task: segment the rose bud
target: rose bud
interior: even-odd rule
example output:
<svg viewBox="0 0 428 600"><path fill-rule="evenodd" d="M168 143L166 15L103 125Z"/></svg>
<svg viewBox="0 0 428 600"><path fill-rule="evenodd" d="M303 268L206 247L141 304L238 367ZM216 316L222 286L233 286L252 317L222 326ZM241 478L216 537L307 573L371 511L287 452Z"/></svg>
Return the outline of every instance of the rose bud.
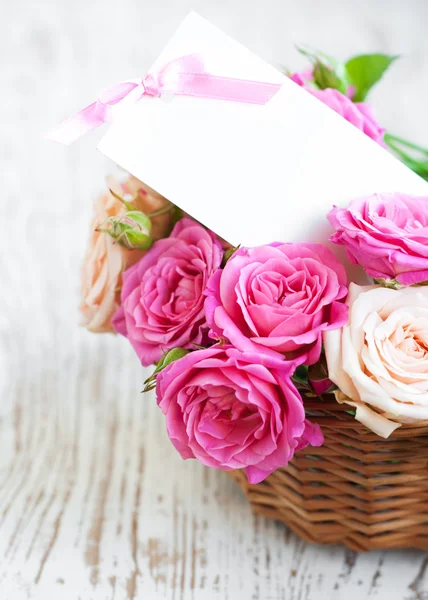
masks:
<svg viewBox="0 0 428 600"><path fill-rule="evenodd" d="M130 250L135 249L146 250L150 248L153 242L150 232L152 226L150 218L142 212L137 210L131 210L120 216L114 217L110 217L106 222L110 227L97 230L107 233L122 246Z"/></svg>

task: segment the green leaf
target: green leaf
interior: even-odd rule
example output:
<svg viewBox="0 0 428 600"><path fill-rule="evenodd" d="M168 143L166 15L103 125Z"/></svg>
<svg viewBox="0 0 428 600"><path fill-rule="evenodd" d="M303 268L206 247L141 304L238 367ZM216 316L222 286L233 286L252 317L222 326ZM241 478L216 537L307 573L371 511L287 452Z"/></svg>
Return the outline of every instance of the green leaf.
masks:
<svg viewBox="0 0 428 600"><path fill-rule="evenodd" d="M308 367L304 366L305 365L301 365L296 368L296 369L292 377L293 381L308 385Z"/></svg>
<svg viewBox="0 0 428 600"><path fill-rule="evenodd" d="M190 351L183 348L173 348L165 353L157 364L155 369L151 376L147 378L144 384L143 393L153 390L156 386L156 378L158 374L170 364L175 361L185 356Z"/></svg>
<svg viewBox="0 0 428 600"><path fill-rule="evenodd" d="M397 55L391 56L383 54L367 54L355 56L346 62L345 67L349 84L355 88L355 93L352 100L356 102L364 101L371 88L378 82L389 67L398 57Z"/></svg>
<svg viewBox="0 0 428 600"><path fill-rule="evenodd" d="M225 268L224 267L228 261L233 255L240 247L240 245L238 245L238 246L227 249L224 253L222 261L221 268Z"/></svg>
<svg viewBox="0 0 428 600"><path fill-rule="evenodd" d="M155 371L156 374L173 362L183 357L189 353L189 350L182 348L173 348L165 353L157 364Z"/></svg>

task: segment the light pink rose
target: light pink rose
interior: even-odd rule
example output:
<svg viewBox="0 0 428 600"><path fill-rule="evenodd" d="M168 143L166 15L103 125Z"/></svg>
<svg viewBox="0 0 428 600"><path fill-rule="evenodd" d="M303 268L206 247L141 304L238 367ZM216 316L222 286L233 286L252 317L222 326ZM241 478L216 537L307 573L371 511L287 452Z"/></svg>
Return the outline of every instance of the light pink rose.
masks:
<svg viewBox="0 0 428 600"><path fill-rule="evenodd" d="M351 283L347 302L350 308L349 321L341 330L324 332L324 345L329 377L340 389L335 392L337 400L355 407L357 420L379 435L386 438L402 423L412 423L428 419L428 287L409 287L398 290L375 286L359 286Z"/></svg>
<svg viewBox="0 0 428 600"><path fill-rule="evenodd" d="M383 193L353 200L346 209L334 207L327 217L337 232L329 239L334 243L345 246L350 260L355 264L360 264L373 278L396 279L401 285L410 285L428 281L428 197L419 197L398 193Z"/></svg>
<svg viewBox="0 0 428 600"><path fill-rule="evenodd" d="M204 293L208 279L220 265L223 253L220 244L212 233L196 222L188 218L183 218L177 223L169 237L156 242L139 262L124 272L120 307L113 319L113 325L116 331L127 337L133 346L142 364L147 366L159 360L165 351L174 347L192 348L196 344L201 344L208 331L204 311Z"/></svg>
<svg viewBox="0 0 428 600"><path fill-rule="evenodd" d="M295 73L290 76L292 80L339 114L377 143L385 148L384 137L385 129L380 126L376 120L373 111L372 105L367 103L352 101L353 88L348 88L346 96L336 89L330 88L320 90L311 85L312 71L309 70L301 73Z"/></svg>
<svg viewBox="0 0 428 600"><path fill-rule="evenodd" d="M355 103L349 98L337 90L329 88L323 90L307 89L310 93L343 117L361 131L380 145L385 147L384 140L385 129L380 126L375 119L372 106L367 103Z"/></svg>
<svg viewBox="0 0 428 600"><path fill-rule="evenodd" d="M217 337L225 338L242 351L267 352L273 355L279 352L300 363L313 364L319 359L321 348L321 335L324 330L341 327L347 321L347 308L343 301L347 293L345 269L328 249L320 244L302 243L288 244L275 243L252 248L242 248L235 252L226 264L225 268L215 273L208 284L205 308L208 323Z"/></svg>
<svg viewBox="0 0 428 600"><path fill-rule="evenodd" d="M259 483L275 470L288 464L296 451L310 444L316 446L323 444L323 436L319 426L306 421L302 399L290 378L294 366L280 359L257 353L244 353L232 348L211 347L207 349L192 352L168 366L157 376L157 399L162 412L166 415L167 431L172 442L183 458L196 458L205 465L224 470L244 469L250 483Z"/></svg>

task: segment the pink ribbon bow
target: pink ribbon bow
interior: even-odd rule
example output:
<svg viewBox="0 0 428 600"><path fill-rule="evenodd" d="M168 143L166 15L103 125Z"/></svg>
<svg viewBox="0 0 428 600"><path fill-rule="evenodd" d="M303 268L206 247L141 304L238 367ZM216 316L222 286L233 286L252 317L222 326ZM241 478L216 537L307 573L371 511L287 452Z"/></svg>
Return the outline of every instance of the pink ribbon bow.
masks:
<svg viewBox="0 0 428 600"><path fill-rule="evenodd" d="M69 145L90 131L111 120L113 108L125 100L137 102L145 95L159 97L163 94L169 94L200 97L264 105L271 99L280 88L281 84L270 83L217 76L205 72L203 62L199 55L187 55L169 62L157 72L149 73L142 78L115 84L104 90L96 101L81 110L75 115L66 120L45 137L65 145Z"/></svg>

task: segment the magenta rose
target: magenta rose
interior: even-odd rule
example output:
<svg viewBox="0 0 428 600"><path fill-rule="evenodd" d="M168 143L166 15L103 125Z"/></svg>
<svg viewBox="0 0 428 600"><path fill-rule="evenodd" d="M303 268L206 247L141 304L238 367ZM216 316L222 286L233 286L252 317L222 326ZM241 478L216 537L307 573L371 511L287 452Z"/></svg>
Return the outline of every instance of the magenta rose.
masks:
<svg viewBox="0 0 428 600"><path fill-rule="evenodd" d="M399 193L382 193L353 200L347 209L334 207L327 217L337 232L329 239L334 243L345 246L350 260L355 264L360 264L373 278L394 279L403 285L410 285L428 281L428 197L420 197Z"/></svg>
<svg viewBox="0 0 428 600"><path fill-rule="evenodd" d="M310 85L312 77L311 70L300 73L295 73L290 76L292 80L339 114L377 143L385 147L384 138L385 129L381 127L375 119L372 106L370 104L361 102L353 102L351 98L353 91L352 87L348 89L348 95L344 95L339 91L332 88L328 88L320 90Z"/></svg>
<svg viewBox="0 0 428 600"><path fill-rule="evenodd" d="M343 326L347 320L347 308L344 302L347 293L345 269L327 248L319 244L304 243L286 244L281 242L252 248L241 248L229 259L224 269L216 272L209 281L206 293L205 309L208 323L213 331L210 335L228 339L233 346L243 351L266 352L272 355L282 353L299 363L314 364L320 357L323 331Z"/></svg>
<svg viewBox="0 0 428 600"><path fill-rule="evenodd" d="M177 223L169 237L157 241L140 261L124 272L121 296L121 304L112 321L114 329L129 339L135 350L142 364L147 366L159 360L165 351L174 347L190 348L195 344L201 344L207 333L207 326L204 313L204 292L209 278L221 263L223 252L220 244L213 234L196 222L188 218L184 218Z"/></svg>
<svg viewBox="0 0 428 600"><path fill-rule="evenodd" d="M214 347L192 352L162 370L157 378L157 401L166 418L168 434L175 447L184 459L195 458L205 465L225 470L244 469L250 483L259 483L275 470L288 464L296 451L310 444L317 446L323 444L323 436L319 426L306 421L302 399L290 378L294 366L279 358L274 358L258 353L243 353L233 348Z"/></svg>
<svg viewBox="0 0 428 600"><path fill-rule="evenodd" d="M300 86L306 88L306 86L310 87L310 86L313 81L313 67L309 67L304 70L305 71L290 73L289 78Z"/></svg>

